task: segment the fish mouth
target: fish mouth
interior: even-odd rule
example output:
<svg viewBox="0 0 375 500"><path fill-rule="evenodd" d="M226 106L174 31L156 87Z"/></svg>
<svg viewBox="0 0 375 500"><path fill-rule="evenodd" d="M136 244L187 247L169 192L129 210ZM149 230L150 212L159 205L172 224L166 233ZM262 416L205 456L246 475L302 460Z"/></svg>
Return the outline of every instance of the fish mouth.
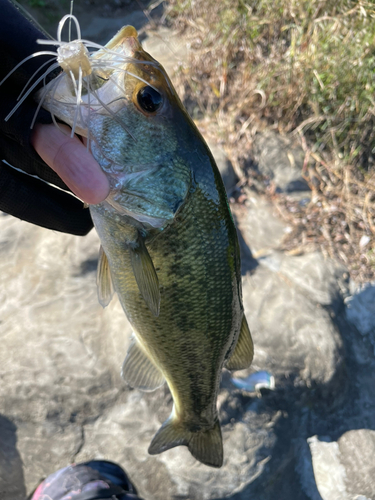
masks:
<svg viewBox="0 0 375 500"><path fill-rule="evenodd" d="M103 47L96 44L90 45L100 49L89 54L81 41L76 41L80 48L85 49L89 57L87 58L88 70L81 72L79 78L74 78L74 74L65 70L36 94L36 97L53 116L70 125L74 132L84 137L89 137L90 122L97 115L110 116L119 122L118 112L132 102L132 95L127 89L126 76L141 85L147 85L158 91L155 85L159 73L165 74L164 70L160 64L144 51L138 39L137 31L131 26L125 26ZM125 124L120 123L125 130L132 136ZM168 77L165 78L169 86ZM82 41L88 44L92 42Z"/></svg>

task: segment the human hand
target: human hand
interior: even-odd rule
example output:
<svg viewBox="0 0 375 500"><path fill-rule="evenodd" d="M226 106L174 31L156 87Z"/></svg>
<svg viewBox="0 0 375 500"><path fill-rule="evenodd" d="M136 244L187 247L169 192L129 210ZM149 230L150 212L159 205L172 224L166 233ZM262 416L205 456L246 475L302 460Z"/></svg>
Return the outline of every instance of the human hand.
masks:
<svg viewBox="0 0 375 500"><path fill-rule="evenodd" d="M6 163L0 161L0 210L18 218L49 229L77 235L85 235L92 229L93 225L89 210L85 209L81 201L65 190L67 185L79 198L89 204L97 204L105 199L109 191L108 180L94 159L77 137L70 138L70 130L67 126L68 135L64 134L52 124L42 124L38 123L32 133L30 147L15 144L6 134L0 134L0 153L4 152Z"/></svg>
<svg viewBox="0 0 375 500"><path fill-rule="evenodd" d="M34 148L47 165L56 172L59 176L72 191L77 196L85 202L89 204L95 204L99 203L105 199L109 192L109 183L107 178L91 154L79 139L75 136L71 139L69 126L61 125L58 126L67 131L66 135L53 124L36 124L31 138L31 142Z"/></svg>
<svg viewBox="0 0 375 500"><path fill-rule="evenodd" d="M4 47L0 72L0 82L6 77L0 88L0 211L20 219L51 230L78 235L85 235L92 229L93 225L89 210L85 209L81 200L89 204L95 204L105 200L109 190L108 181L98 165L77 137L71 138L65 135L53 125L44 125L51 123L51 115L45 110L40 108L30 95L8 120L4 120L17 104L17 98L34 77L46 59L30 58L25 65L8 75L9 69L24 58L41 49L35 40L46 38L46 34L41 31L8 0L0 0L2 17L0 39ZM30 125L38 110L37 123L31 132ZM74 196L67 190L67 185L80 199Z"/></svg>

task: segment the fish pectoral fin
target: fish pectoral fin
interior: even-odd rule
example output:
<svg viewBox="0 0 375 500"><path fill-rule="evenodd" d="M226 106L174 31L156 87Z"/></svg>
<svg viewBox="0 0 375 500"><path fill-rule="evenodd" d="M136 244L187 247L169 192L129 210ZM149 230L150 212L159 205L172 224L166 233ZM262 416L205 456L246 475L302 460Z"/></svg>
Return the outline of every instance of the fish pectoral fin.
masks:
<svg viewBox="0 0 375 500"><path fill-rule="evenodd" d="M241 329L237 343L233 352L229 359L226 361L225 365L228 370L238 370L247 368L250 366L253 359L254 350L253 347L253 343L250 331L247 322L245 315L243 317Z"/></svg>
<svg viewBox="0 0 375 500"><path fill-rule="evenodd" d="M147 305L154 316L159 316L160 306L160 299L159 280L152 261L142 237L138 239L138 247L130 247L130 254L132 267L137 284L140 292Z"/></svg>
<svg viewBox="0 0 375 500"><path fill-rule="evenodd" d="M102 307L106 307L110 302L114 294L114 290L111 276L110 269L107 257L101 245L99 251L98 267L97 268L97 285L98 299Z"/></svg>
<svg viewBox="0 0 375 500"><path fill-rule="evenodd" d="M133 388L136 388L142 391L149 392L153 391L160 387L164 384L165 379L162 373L147 356L142 349L136 339L133 339L128 351L122 367L121 377Z"/></svg>
<svg viewBox="0 0 375 500"><path fill-rule="evenodd" d="M182 424L172 417L170 417L162 426L154 437L148 449L149 454L153 455L158 454L177 446L183 445L187 446L190 452L197 460L206 465L218 468L222 466L223 460L223 448L221 430L219 421L217 420L213 428L206 430L202 430L195 432L190 431Z"/></svg>

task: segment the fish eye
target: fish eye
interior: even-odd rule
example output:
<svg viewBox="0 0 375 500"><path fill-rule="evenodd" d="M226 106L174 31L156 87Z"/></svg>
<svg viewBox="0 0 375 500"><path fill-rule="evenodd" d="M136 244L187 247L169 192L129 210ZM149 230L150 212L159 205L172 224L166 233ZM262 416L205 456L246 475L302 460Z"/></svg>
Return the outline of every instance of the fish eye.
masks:
<svg viewBox="0 0 375 500"><path fill-rule="evenodd" d="M152 87L148 86L145 86L138 92L137 97L138 102L141 108L145 111L151 113L156 112L161 106L163 100L161 94Z"/></svg>

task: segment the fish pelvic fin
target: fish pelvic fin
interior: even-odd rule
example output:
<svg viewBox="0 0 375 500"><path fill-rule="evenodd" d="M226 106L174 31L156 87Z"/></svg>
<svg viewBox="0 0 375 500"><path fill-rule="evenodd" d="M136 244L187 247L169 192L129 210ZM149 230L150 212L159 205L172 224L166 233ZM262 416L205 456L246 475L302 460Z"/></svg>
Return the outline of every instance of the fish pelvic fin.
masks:
<svg viewBox="0 0 375 500"><path fill-rule="evenodd" d="M127 355L124 361L122 368L121 376L132 388L136 388L145 392L151 392L162 386L165 381L165 379L162 373L148 357L136 339L134 338L131 343L128 350Z"/></svg>
<svg viewBox="0 0 375 500"><path fill-rule="evenodd" d="M114 294L114 290L112 281L111 276L110 269L107 257L101 245L100 247L97 271L97 285L98 299L102 307L106 307L110 302Z"/></svg>
<svg viewBox="0 0 375 500"><path fill-rule="evenodd" d="M190 430L175 418L172 415L161 427L154 437L147 452L152 455L158 454L177 446L183 445L187 446L193 457L205 465L218 468L222 467L223 461L223 448L221 430L219 421L217 420L213 428L201 430L194 432Z"/></svg>
<svg viewBox="0 0 375 500"><path fill-rule="evenodd" d="M153 263L142 237L140 237L138 241L139 245L134 248L130 248L130 254L132 267L137 284L140 292L147 305L154 316L159 316L160 306L160 294L158 277L154 267Z"/></svg>
<svg viewBox="0 0 375 500"><path fill-rule="evenodd" d="M243 317L241 329L237 343L233 352L228 360L227 360L225 365L228 370L239 370L247 368L251 365L253 358L254 352L253 343L250 331L247 322L245 315Z"/></svg>

